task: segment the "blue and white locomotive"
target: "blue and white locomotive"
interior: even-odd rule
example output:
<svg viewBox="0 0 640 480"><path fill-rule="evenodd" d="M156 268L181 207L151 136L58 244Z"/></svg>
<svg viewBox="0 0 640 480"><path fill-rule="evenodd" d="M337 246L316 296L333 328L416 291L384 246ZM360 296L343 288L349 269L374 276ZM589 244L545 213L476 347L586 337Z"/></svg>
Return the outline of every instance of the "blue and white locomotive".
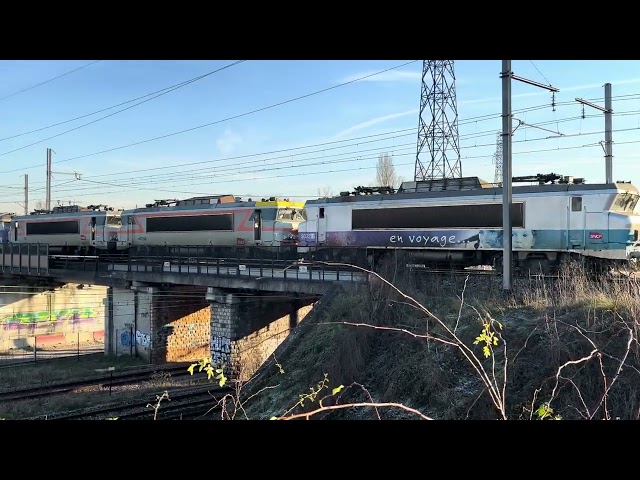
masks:
<svg viewBox="0 0 640 480"><path fill-rule="evenodd" d="M417 264L466 267L480 265L490 265L500 269L502 262L502 189L475 177L456 179L404 182L396 193L390 190L375 194L374 190L359 187L353 193L343 192L339 197L307 201L305 207L307 219L298 226L299 252L310 259L349 261L358 249L366 248L369 261L394 250L408 251ZM536 180L538 185L514 186L512 192L512 239L514 267L547 271L572 258L588 259L597 265L627 263L640 257L640 217L636 211L640 193L631 183L585 184L583 179L552 174L514 178L514 182Z"/></svg>

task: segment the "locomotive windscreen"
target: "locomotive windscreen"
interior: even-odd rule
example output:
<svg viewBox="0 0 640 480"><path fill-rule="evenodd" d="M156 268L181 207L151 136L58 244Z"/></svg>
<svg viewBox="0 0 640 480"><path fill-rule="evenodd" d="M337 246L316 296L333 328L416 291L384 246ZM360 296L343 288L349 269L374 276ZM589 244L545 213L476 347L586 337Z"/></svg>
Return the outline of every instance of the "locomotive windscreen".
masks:
<svg viewBox="0 0 640 480"><path fill-rule="evenodd" d="M442 206L365 209L352 210L352 230L379 229L417 229L440 228L502 228L502 204L497 203L493 204L477 204ZM512 228L524 228L524 203L512 203L511 208Z"/></svg>
<svg viewBox="0 0 640 480"><path fill-rule="evenodd" d="M205 215L183 216L151 217L146 219L146 231L149 232L190 231L234 231L233 214L221 214L219 215Z"/></svg>
<svg viewBox="0 0 640 480"><path fill-rule="evenodd" d="M26 222L26 235L41 235L64 234L79 234L79 223L77 219L73 221L40 222Z"/></svg>

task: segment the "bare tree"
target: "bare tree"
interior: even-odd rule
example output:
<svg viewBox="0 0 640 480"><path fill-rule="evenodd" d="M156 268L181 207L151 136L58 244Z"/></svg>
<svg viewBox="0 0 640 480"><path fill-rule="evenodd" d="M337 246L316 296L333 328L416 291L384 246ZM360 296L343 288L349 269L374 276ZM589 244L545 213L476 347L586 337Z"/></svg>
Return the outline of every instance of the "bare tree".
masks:
<svg viewBox="0 0 640 480"><path fill-rule="evenodd" d="M319 187L317 191L320 198L328 198L333 196L332 190L330 186L326 186L321 188L320 189Z"/></svg>
<svg viewBox="0 0 640 480"><path fill-rule="evenodd" d="M386 153L379 155L378 163L376 167L377 171L376 178L376 186L385 186L394 187L396 186L397 178L395 170L393 163L392 157Z"/></svg>

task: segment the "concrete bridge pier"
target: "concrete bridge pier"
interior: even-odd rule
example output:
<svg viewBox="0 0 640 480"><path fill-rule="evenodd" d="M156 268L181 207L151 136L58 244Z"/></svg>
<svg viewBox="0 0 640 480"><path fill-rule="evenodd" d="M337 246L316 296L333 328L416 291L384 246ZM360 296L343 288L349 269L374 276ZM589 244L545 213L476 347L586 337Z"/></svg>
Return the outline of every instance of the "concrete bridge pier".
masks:
<svg viewBox="0 0 640 480"><path fill-rule="evenodd" d="M170 362L196 361L209 356L210 344L210 318L209 305L205 298L206 287L198 287L178 285L166 286L133 281L130 288L111 288L107 296L107 338L105 344L105 353L115 355L129 355L141 357L150 363L159 364Z"/></svg>
<svg viewBox="0 0 640 480"><path fill-rule="evenodd" d="M248 379L262 363L266 360L289 333L306 315L320 296L312 295L302 297L285 294L268 294L262 293L245 294L209 287L205 298L210 302L211 322L211 332L210 357L216 367L224 365L225 375L230 378Z"/></svg>
<svg viewBox="0 0 640 480"><path fill-rule="evenodd" d="M320 298L319 294L308 295L274 292L243 292L236 289L223 289L200 286L151 284L133 282L129 288L110 288L105 301L107 324L106 328L105 353L113 355L130 355L140 357L154 364L177 362L194 362L208 358L217 366L225 365L225 375L229 378L248 378L264 362L311 309L314 303Z"/></svg>

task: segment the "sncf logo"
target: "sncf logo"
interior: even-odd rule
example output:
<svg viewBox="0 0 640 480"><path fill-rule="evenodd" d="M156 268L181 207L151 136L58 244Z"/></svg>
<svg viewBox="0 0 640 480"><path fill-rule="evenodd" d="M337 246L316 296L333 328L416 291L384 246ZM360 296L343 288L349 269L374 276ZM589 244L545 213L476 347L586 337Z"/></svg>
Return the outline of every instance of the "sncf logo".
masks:
<svg viewBox="0 0 640 480"><path fill-rule="evenodd" d="M589 237L591 239L596 239L598 240L603 239L603 234L599 232L590 232Z"/></svg>

